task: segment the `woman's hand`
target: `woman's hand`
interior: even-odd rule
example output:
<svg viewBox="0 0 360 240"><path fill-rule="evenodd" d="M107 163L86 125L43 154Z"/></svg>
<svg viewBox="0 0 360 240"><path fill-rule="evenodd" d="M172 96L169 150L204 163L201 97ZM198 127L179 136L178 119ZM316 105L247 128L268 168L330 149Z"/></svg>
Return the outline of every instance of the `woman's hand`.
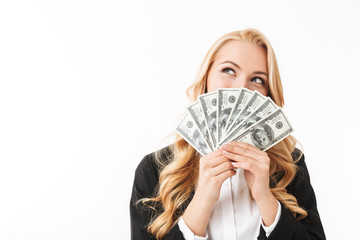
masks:
<svg viewBox="0 0 360 240"><path fill-rule="evenodd" d="M244 175L247 183L251 191L251 193L255 201L260 200L262 196L268 194L270 190L269 185L269 174L270 160L266 152L260 150L255 147L243 142L228 142L222 146L223 152L223 156L234 161L232 165L236 168L240 168L244 169Z"/></svg>
<svg viewBox="0 0 360 240"><path fill-rule="evenodd" d="M192 231L196 235L201 236L205 236L206 230L214 205L218 201L222 184L227 178L236 174L234 167L229 159L222 154L222 148L208 154L200 159L199 170L199 177L194 196L191 202L190 202L183 215L183 219L186 224Z"/></svg>
<svg viewBox="0 0 360 240"><path fill-rule="evenodd" d="M199 164L199 177L197 187L195 193L200 198L205 200L206 205L213 207L218 200L219 199L220 191L223 182L228 178L236 174L234 167L229 159L223 156L221 148L201 158Z"/></svg>
<svg viewBox="0 0 360 240"><path fill-rule="evenodd" d="M234 161L232 165L236 168L240 168L244 169L244 175L248 186L249 186L252 196L257 204L259 208L265 225L271 225L275 219L276 214L277 210L277 201L271 192L269 185L269 179L270 159L267 154L267 153L249 144L242 142L231 142L224 144L221 148L223 151L223 156Z"/></svg>

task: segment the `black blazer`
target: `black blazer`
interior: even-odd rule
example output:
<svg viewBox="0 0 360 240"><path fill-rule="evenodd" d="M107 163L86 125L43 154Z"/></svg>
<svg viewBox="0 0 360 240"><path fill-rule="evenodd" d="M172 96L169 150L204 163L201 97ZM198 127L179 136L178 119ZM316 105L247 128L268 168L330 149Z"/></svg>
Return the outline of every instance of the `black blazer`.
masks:
<svg viewBox="0 0 360 240"><path fill-rule="evenodd" d="M304 154L301 158L297 163L299 167L296 175L292 183L287 186L287 192L295 196L298 201L299 206L303 207L307 211L308 215L305 219L298 221L281 203L281 216L276 226L267 239L265 232L260 224L258 240L268 239L271 240L291 240L326 239L320 218L317 208L315 193L311 185L308 171L304 159ZM154 236L147 232L146 228L153 216L153 212L148 208L143 206L142 202L135 204L140 199L146 197L153 197L158 184L160 168L155 161L153 153L145 156L139 164L135 172L134 180L130 204L131 232L131 239L136 240L156 239ZM184 240L182 233L179 229L177 223L164 238L166 240Z"/></svg>

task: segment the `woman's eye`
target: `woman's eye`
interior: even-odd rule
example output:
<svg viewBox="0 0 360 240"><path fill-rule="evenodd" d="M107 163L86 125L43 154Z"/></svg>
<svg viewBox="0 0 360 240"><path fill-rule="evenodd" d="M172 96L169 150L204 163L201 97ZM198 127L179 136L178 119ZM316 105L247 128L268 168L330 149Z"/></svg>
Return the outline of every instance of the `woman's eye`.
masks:
<svg viewBox="0 0 360 240"><path fill-rule="evenodd" d="M225 68L221 71L227 74L234 75L235 75L235 71L233 69L229 68Z"/></svg>
<svg viewBox="0 0 360 240"><path fill-rule="evenodd" d="M253 82L255 82L260 84L264 84L265 83L263 79L258 77L255 77L250 80Z"/></svg>

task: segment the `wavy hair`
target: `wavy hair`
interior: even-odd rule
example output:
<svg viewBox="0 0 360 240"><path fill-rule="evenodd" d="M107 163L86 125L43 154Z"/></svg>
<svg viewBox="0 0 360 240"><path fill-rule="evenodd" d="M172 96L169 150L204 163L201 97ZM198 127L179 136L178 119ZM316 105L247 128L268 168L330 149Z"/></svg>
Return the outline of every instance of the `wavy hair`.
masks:
<svg viewBox="0 0 360 240"><path fill-rule="evenodd" d="M163 239L163 238L177 222L189 202L192 198L192 194L195 189L199 174L199 162L200 156L196 150L183 139L180 135L176 134L175 142L169 148L155 152L155 159L160 165L159 185L155 197L141 199L143 204L152 208L155 212L154 216L146 229L158 239ZM267 60L269 75L269 91L268 95L278 106L283 107L284 103L283 89L275 54L268 40L262 33L255 29L248 29L241 31L236 31L226 34L217 40L211 47L205 57L200 67L194 82L187 90L187 94L191 101L195 101L199 95L206 93L207 77L209 71L217 56L220 49L229 41L233 40L244 41L261 47L265 49L267 53ZM267 151L268 155L271 160L270 165L270 186L272 194L298 219L302 219L307 216L307 212L299 206L295 197L287 192L285 188L290 184L296 174L297 168L295 162L300 159L302 153L300 152L295 160L292 155L294 152L297 141L294 137L289 136L268 150Z"/></svg>

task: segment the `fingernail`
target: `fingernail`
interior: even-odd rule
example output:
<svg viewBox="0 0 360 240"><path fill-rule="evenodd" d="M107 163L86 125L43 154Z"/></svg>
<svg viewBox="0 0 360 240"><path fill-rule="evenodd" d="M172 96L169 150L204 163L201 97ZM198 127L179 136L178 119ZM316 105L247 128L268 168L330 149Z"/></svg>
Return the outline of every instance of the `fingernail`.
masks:
<svg viewBox="0 0 360 240"><path fill-rule="evenodd" d="M230 153L224 150L223 153L224 154L228 154Z"/></svg>
<svg viewBox="0 0 360 240"><path fill-rule="evenodd" d="M222 148L226 149L227 148L231 145L228 143L226 143L222 145Z"/></svg>
<svg viewBox="0 0 360 240"><path fill-rule="evenodd" d="M231 163L235 168L237 163L236 162L231 162Z"/></svg>

